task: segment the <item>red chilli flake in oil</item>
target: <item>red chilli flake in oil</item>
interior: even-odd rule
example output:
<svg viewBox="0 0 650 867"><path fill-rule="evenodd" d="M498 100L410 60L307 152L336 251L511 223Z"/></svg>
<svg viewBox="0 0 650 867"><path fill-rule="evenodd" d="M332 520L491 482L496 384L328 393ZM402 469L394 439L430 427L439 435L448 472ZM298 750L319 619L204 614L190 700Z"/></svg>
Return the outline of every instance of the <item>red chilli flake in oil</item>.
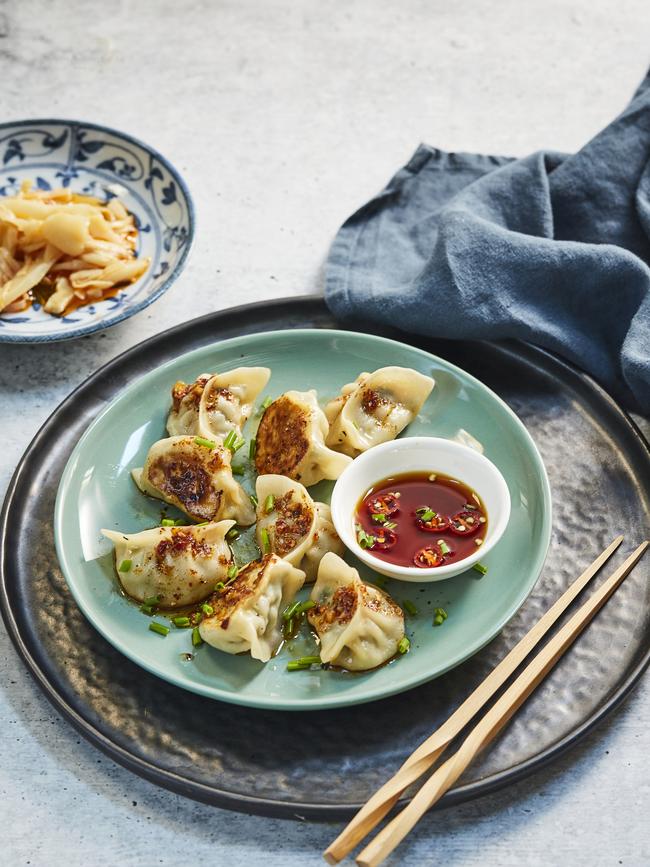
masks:
<svg viewBox="0 0 650 867"><path fill-rule="evenodd" d="M475 553L484 540L487 529L487 513L478 495L461 481L442 474L429 471L396 475L379 481L366 494L358 504L355 515L357 538L368 552L379 559L397 565L416 568L414 559L421 549L433 546L439 556L428 559L441 560L437 565L456 563ZM382 538L388 536L393 543L389 546L381 543ZM375 546L372 542L373 538L379 540Z"/></svg>

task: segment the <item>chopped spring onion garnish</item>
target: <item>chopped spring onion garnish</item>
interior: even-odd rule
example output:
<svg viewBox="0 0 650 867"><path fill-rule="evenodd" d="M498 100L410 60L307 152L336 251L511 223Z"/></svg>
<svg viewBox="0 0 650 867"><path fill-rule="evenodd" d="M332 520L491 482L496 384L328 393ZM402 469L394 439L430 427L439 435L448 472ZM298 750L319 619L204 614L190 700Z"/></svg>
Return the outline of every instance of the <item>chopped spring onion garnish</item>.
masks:
<svg viewBox="0 0 650 867"><path fill-rule="evenodd" d="M410 648L410 640L405 635L398 644L397 649L400 654L406 654Z"/></svg>
<svg viewBox="0 0 650 867"><path fill-rule="evenodd" d="M245 468L242 466L232 466L231 469L233 475L241 476L245 474Z"/></svg>
<svg viewBox="0 0 650 867"><path fill-rule="evenodd" d="M388 517L384 514L378 513L375 513L371 514L371 519L376 523L384 524L386 522L387 518Z"/></svg>
<svg viewBox="0 0 650 867"><path fill-rule="evenodd" d="M295 612L296 616L302 614L315 607L316 603L312 600L308 600L304 602L299 604Z"/></svg>
<svg viewBox="0 0 650 867"><path fill-rule="evenodd" d="M237 439L237 435L234 430L230 430L224 440L223 444L225 448L232 450L234 444Z"/></svg>
<svg viewBox="0 0 650 867"><path fill-rule="evenodd" d="M373 547L376 541L376 537L366 533L361 524L356 525L357 536L357 540L361 548L365 548L364 549Z"/></svg>
<svg viewBox="0 0 650 867"><path fill-rule="evenodd" d="M283 634L286 640L293 636L294 626L294 619L292 616L288 621L284 622L283 627Z"/></svg>
<svg viewBox="0 0 650 867"><path fill-rule="evenodd" d="M120 564L117 571L124 572L129 572L132 567L132 559L124 559Z"/></svg>
<svg viewBox="0 0 650 867"><path fill-rule="evenodd" d="M164 518L161 522L161 526L164 527L170 527L175 526L176 523L174 519Z"/></svg>
<svg viewBox="0 0 650 867"><path fill-rule="evenodd" d="M271 553L271 543L268 531L265 527L261 531L261 537L262 543L263 553L267 554Z"/></svg>
<svg viewBox="0 0 650 867"><path fill-rule="evenodd" d="M196 527L200 527L208 525L211 522L209 521L205 521L194 525Z"/></svg>
<svg viewBox="0 0 650 867"><path fill-rule="evenodd" d="M439 544L439 548L442 554L445 555L451 553L451 550L448 545L444 540L440 540L438 544Z"/></svg>
<svg viewBox="0 0 650 867"><path fill-rule="evenodd" d="M429 508L425 508L416 510L416 513L421 521L425 523L432 520L433 518L437 517L437 513L433 510Z"/></svg>
<svg viewBox="0 0 650 867"><path fill-rule="evenodd" d="M224 590L225 590L225 586L224 582L220 581L219 583L218 581L214 588L215 592L220 592Z"/></svg>
<svg viewBox="0 0 650 867"><path fill-rule="evenodd" d="M402 604L404 609L409 615L414 616L418 614L418 610L414 603L409 599L404 599Z"/></svg>
<svg viewBox="0 0 650 867"><path fill-rule="evenodd" d="M141 612L147 614L145 615L151 616L154 612L154 607L149 605L144 604L140 606L140 610Z"/></svg>
<svg viewBox="0 0 650 867"><path fill-rule="evenodd" d="M312 600L308 600L304 602L295 602L287 607L283 613L283 620L286 622L298 616L315 607L316 603Z"/></svg>
<svg viewBox="0 0 650 867"><path fill-rule="evenodd" d="M229 566L229 567L227 571L227 575L228 579L231 579L236 577L238 573L238 569L237 565L234 563Z"/></svg>
<svg viewBox="0 0 650 867"><path fill-rule="evenodd" d="M390 529L391 530L398 526L396 522L387 522L382 526L386 529Z"/></svg>
<svg viewBox="0 0 650 867"><path fill-rule="evenodd" d="M274 508L275 499L273 494L269 494L266 498L264 504L264 510L266 514L273 512Z"/></svg>
<svg viewBox="0 0 650 867"><path fill-rule="evenodd" d="M442 625L448 616L447 612L442 608L438 607L434 609L434 614L433 625L436 626Z"/></svg>
<svg viewBox="0 0 650 867"><path fill-rule="evenodd" d="M149 623L149 630L158 634L164 637L169 633L170 629L166 626L154 621Z"/></svg>
<svg viewBox="0 0 650 867"><path fill-rule="evenodd" d="M198 646L202 644L203 640L200 634L198 627L194 627L192 631L192 646Z"/></svg>
<svg viewBox="0 0 650 867"><path fill-rule="evenodd" d="M236 527L232 527L226 534L225 537L227 541L233 541L237 539L240 535L239 531Z"/></svg>
<svg viewBox="0 0 650 867"><path fill-rule="evenodd" d="M308 670L310 667L310 665L300 663L297 661L290 661L287 665L287 671L297 671Z"/></svg>
<svg viewBox="0 0 650 867"><path fill-rule="evenodd" d="M241 437L236 439L231 449L233 453L233 454L243 447L245 444L245 439Z"/></svg>
<svg viewBox="0 0 650 867"><path fill-rule="evenodd" d="M485 575L488 571L488 567L483 564L479 562L479 563L474 564L472 567L475 571L479 572L481 575Z"/></svg>
<svg viewBox="0 0 650 867"><path fill-rule="evenodd" d="M150 597L144 599L144 604L148 606L155 606L159 604L160 602L160 597L161 596L158 595Z"/></svg>
<svg viewBox="0 0 650 867"><path fill-rule="evenodd" d="M256 438L254 437L250 439L249 448L249 458L251 461L254 460L256 452Z"/></svg>
<svg viewBox="0 0 650 867"><path fill-rule="evenodd" d="M210 616L214 613L214 609L211 605L207 603L203 603L201 606L201 610L204 615L206 616Z"/></svg>
<svg viewBox="0 0 650 867"><path fill-rule="evenodd" d="M175 616L172 621L175 627L180 628L186 628L190 626L190 618L186 616Z"/></svg>
<svg viewBox="0 0 650 867"><path fill-rule="evenodd" d="M194 437L194 443L209 449L213 449L217 447L217 443L215 442L202 437Z"/></svg>
<svg viewBox="0 0 650 867"><path fill-rule="evenodd" d="M267 396L262 403L260 409L265 410L272 404L273 400L271 397Z"/></svg>
<svg viewBox="0 0 650 867"><path fill-rule="evenodd" d="M257 498L254 494L250 494L249 498L254 508L257 508L258 504L258 502Z"/></svg>

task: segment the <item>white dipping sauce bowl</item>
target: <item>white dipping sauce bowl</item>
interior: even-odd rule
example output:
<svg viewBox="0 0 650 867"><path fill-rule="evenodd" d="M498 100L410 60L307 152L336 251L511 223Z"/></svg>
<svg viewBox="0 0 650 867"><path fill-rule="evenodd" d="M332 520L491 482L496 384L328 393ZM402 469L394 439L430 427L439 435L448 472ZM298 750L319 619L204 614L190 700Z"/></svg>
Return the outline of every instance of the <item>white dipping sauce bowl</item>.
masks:
<svg viewBox="0 0 650 867"><path fill-rule="evenodd" d="M491 461L475 450L452 440L435 437L408 437L376 446L356 457L336 481L331 498L332 519L337 532L347 548L374 571L398 580L421 583L444 580L466 571L481 560L499 541L505 530L510 516L511 504L509 490L501 473ZM482 545L476 547L476 552L458 562L427 569L395 565L375 556L358 544L355 529L355 512L360 501L372 487L389 477L414 472L433 473L446 475L458 480L477 493L487 512L487 532Z"/></svg>

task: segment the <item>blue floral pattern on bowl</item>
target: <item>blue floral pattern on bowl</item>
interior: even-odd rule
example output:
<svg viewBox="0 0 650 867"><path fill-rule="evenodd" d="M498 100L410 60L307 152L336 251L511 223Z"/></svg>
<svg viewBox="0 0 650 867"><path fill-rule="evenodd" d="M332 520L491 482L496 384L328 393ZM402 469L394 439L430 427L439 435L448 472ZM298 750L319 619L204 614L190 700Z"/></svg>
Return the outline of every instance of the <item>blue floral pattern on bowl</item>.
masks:
<svg viewBox="0 0 650 867"><path fill-rule="evenodd" d="M182 269L192 242L194 227L194 211L190 194L181 177L165 158L143 143L123 133L90 123L58 120L34 120L0 124L0 197L17 193L22 181L28 178L41 190L62 186L107 200L117 195L133 215L139 230L138 256L151 257L151 266L140 279L111 298L77 309L70 316L56 317L46 313L37 305L19 313L0 314L0 342L48 342L82 336L111 326L148 306L170 287Z"/></svg>

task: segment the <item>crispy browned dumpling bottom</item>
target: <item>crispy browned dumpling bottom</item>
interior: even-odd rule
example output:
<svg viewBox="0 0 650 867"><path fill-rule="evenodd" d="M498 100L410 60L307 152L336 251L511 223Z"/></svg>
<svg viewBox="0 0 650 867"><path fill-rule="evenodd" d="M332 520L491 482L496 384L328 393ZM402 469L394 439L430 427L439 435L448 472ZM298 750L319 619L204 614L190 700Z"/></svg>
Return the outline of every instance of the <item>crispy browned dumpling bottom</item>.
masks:
<svg viewBox="0 0 650 867"><path fill-rule="evenodd" d="M259 426L256 439L256 450L255 463L258 474L277 474L300 480L298 469L310 446L308 435L309 412L286 396L281 396L266 409Z"/></svg>

